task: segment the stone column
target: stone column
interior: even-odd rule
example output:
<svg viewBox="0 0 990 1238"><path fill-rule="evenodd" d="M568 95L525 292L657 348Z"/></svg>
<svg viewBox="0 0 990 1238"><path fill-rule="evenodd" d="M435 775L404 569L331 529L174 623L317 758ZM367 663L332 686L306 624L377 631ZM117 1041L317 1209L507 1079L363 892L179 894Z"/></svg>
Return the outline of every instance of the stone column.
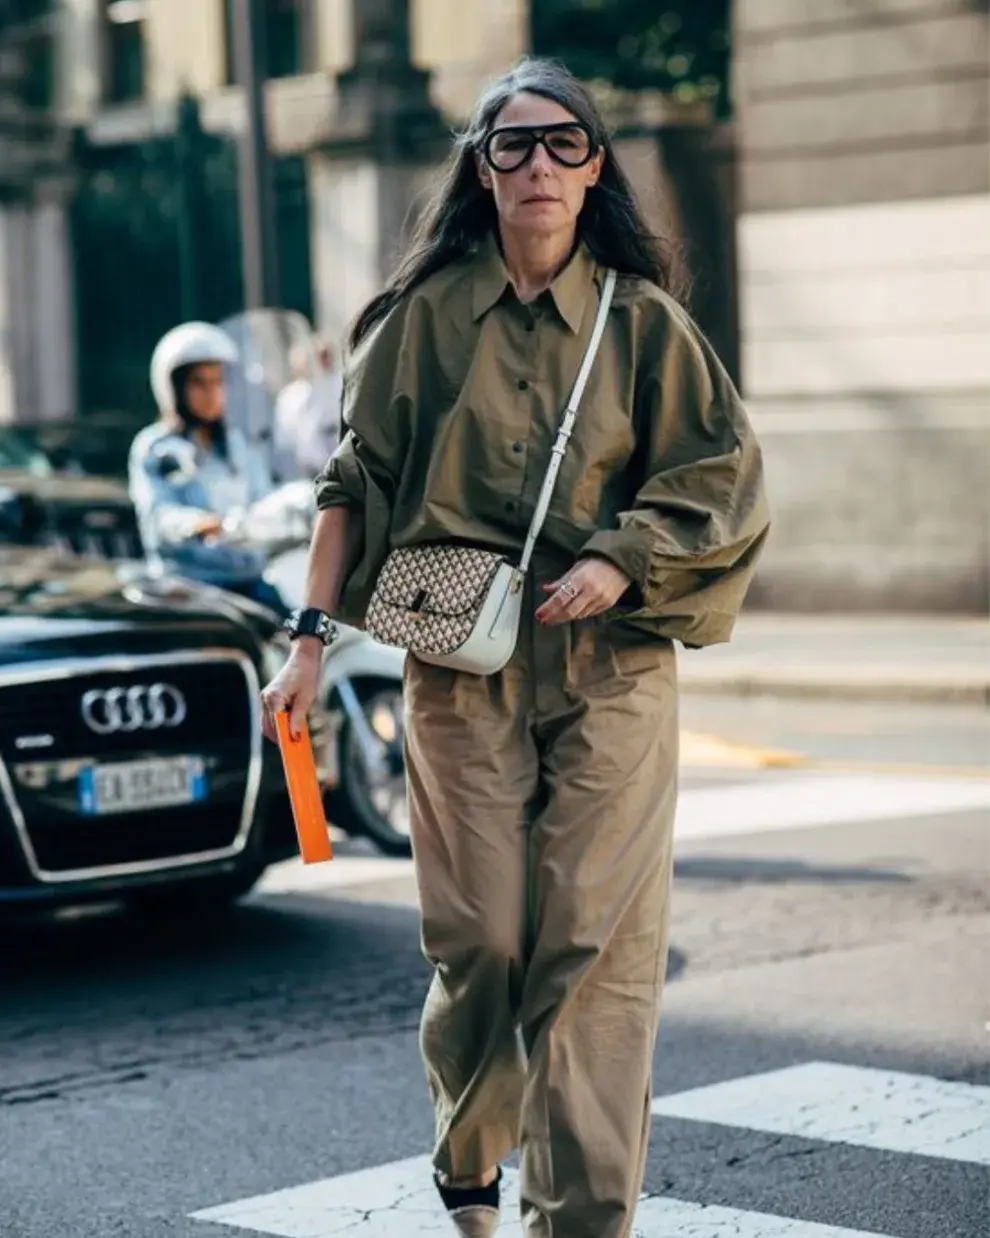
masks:
<svg viewBox="0 0 990 1238"><path fill-rule="evenodd" d="M22 43L3 37L10 29L0 31L0 106L6 119L0 139L0 422L27 422L68 417L75 412L74 331L67 208L71 187L63 171L67 156L65 134L52 115L29 107L24 88L28 68Z"/></svg>
<svg viewBox="0 0 990 1238"><path fill-rule="evenodd" d="M0 423L62 420L76 415L75 324L71 252L65 195L57 185L50 191L41 186L36 199L0 204Z"/></svg>
<svg viewBox="0 0 990 1238"><path fill-rule="evenodd" d="M29 360L29 321L22 311L30 291L26 266L29 216L22 206L11 201L0 203L0 423L12 423L24 416L24 410L34 404L31 382L33 376Z"/></svg>
<svg viewBox="0 0 990 1238"><path fill-rule="evenodd" d="M429 95L429 75L412 64L410 45L410 17L408 0L351 0L355 55L353 66L338 76L341 136L353 135L372 139L379 155L392 155L406 132L420 123L432 124L434 111Z"/></svg>
<svg viewBox="0 0 990 1238"><path fill-rule="evenodd" d="M38 186L32 221L32 273L34 308L32 359L39 420L65 420L75 417L77 410L76 357L76 327L73 268L68 210L69 186L58 182L49 182Z"/></svg>
<svg viewBox="0 0 990 1238"><path fill-rule="evenodd" d="M448 148L449 131L430 97L430 74L412 64L410 48L410 17L408 0L351 0L355 51L354 64L337 78L338 108L331 134L310 157L316 312L318 327L340 341L350 321L390 274L416 202Z"/></svg>
<svg viewBox="0 0 990 1238"><path fill-rule="evenodd" d="M56 48L56 111L68 124L82 124L89 120L101 104L104 47L102 34L100 0L61 0L60 36Z"/></svg>
<svg viewBox="0 0 990 1238"><path fill-rule="evenodd" d="M716 123L708 103L684 105L666 95L644 92L619 100L616 106L616 154L632 184L649 224L671 243L675 280L682 284L686 304L711 341L733 378L739 380L739 361L734 239L734 146L731 128Z"/></svg>

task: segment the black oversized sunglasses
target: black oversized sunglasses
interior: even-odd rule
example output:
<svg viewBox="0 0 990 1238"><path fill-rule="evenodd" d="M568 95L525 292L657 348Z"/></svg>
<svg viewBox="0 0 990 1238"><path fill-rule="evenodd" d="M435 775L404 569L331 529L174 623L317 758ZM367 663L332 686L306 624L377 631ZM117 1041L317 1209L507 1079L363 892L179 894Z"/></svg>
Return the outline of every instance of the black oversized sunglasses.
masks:
<svg viewBox="0 0 990 1238"><path fill-rule="evenodd" d="M519 169L532 158L538 145L542 145L552 160L565 167L576 168L583 166L591 160L597 149L591 130L581 122L560 122L554 124L538 126L504 126L493 129L484 139L482 149L485 159L496 172L508 173Z"/></svg>

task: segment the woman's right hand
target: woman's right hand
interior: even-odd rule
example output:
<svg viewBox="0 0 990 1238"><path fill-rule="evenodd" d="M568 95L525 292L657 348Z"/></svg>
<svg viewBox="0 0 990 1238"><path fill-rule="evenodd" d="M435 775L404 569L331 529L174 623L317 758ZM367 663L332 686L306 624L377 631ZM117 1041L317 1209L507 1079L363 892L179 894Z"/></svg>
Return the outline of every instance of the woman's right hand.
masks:
<svg viewBox="0 0 990 1238"><path fill-rule="evenodd" d="M263 715L262 721L264 734L270 741L277 742L274 717L281 712L290 711L290 734L298 739L307 715L318 695L323 645L311 638L301 638L294 645L288 660L281 670L262 693Z"/></svg>

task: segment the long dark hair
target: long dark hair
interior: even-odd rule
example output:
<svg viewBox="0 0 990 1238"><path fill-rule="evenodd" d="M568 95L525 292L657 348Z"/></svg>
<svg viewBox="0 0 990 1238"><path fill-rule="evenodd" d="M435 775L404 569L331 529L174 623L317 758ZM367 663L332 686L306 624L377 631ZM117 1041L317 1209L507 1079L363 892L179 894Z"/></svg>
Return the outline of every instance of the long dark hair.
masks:
<svg viewBox="0 0 990 1238"><path fill-rule="evenodd" d="M622 273L640 276L671 291L672 267L666 243L652 234L638 208L629 182L617 162L603 118L589 90L560 63L549 59L525 57L485 91L466 130L458 134L435 193L418 221L406 251L382 292L375 296L358 315L349 337L354 348L401 298L440 269L470 254L484 237L497 226L497 214L492 194L480 184L475 157L500 112L514 97L523 92L554 100L590 129L595 142L605 155L598 183L589 189L578 222L578 231L597 261Z"/></svg>
<svg viewBox="0 0 990 1238"><path fill-rule="evenodd" d="M171 377L173 390L175 412L182 425L182 435L187 438L191 437L194 430L198 429L205 432L215 452L220 459L229 461L229 445L226 418L216 421L204 421L197 418L189 405L186 392L188 379L199 363L192 363L175 368Z"/></svg>

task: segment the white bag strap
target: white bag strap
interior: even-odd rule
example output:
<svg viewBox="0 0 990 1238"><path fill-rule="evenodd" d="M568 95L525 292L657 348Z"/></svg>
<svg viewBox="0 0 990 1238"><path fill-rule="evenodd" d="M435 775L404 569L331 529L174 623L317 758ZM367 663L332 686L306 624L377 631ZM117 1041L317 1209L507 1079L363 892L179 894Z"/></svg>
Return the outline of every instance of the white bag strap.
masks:
<svg viewBox="0 0 990 1238"><path fill-rule="evenodd" d="M524 574L528 569L540 533L546 518L558 474L576 419L583 393L603 335L616 283L616 270L608 269L595 323L575 384L561 421L551 453L551 457L525 543L518 569Z"/></svg>

